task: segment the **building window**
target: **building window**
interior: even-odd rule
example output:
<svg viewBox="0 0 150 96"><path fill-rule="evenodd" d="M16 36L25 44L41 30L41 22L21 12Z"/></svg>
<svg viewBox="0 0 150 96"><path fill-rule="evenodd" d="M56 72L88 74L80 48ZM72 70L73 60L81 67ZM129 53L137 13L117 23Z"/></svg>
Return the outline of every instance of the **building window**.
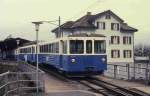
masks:
<svg viewBox="0 0 150 96"><path fill-rule="evenodd" d="M106 19L111 19L111 17L108 13L106 16Z"/></svg>
<svg viewBox="0 0 150 96"><path fill-rule="evenodd" d="M123 39L123 44L131 44L131 37L129 36L124 36Z"/></svg>
<svg viewBox="0 0 150 96"><path fill-rule="evenodd" d="M111 30L118 31L119 29L119 23L111 23Z"/></svg>
<svg viewBox="0 0 150 96"><path fill-rule="evenodd" d="M97 22L97 28L100 29L105 29L105 22Z"/></svg>
<svg viewBox="0 0 150 96"><path fill-rule="evenodd" d="M111 50L111 58L120 58L120 50Z"/></svg>
<svg viewBox="0 0 150 96"><path fill-rule="evenodd" d="M124 54L124 58L131 58L132 56L132 51L130 50L124 50L123 53Z"/></svg>
<svg viewBox="0 0 150 96"><path fill-rule="evenodd" d="M120 44L120 37L118 36L111 36L111 44Z"/></svg>

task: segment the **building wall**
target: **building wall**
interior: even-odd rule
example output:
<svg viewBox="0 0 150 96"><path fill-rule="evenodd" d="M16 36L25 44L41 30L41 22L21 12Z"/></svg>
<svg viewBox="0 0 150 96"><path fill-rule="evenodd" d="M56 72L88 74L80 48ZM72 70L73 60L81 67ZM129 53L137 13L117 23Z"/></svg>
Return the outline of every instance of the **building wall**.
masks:
<svg viewBox="0 0 150 96"><path fill-rule="evenodd" d="M105 16L102 17L97 19L94 23L96 26L96 22L105 22L106 26L105 24L106 29L105 30L101 29L99 29L95 30L95 33L98 34L104 34L107 38L107 42L106 40L107 44L107 47L106 45L107 49L107 55L108 63L122 63L120 62L125 63L133 63L134 61L133 49L134 41L133 43L134 39L134 34L132 33L126 33L120 32L120 29L119 31L115 31L111 30L111 23L119 23L120 26L120 22L115 19L116 18L111 17L111 19L105 19ZM120 58L111 58L111 50L112 50L115 49L120 50ZM112 44L110 43L111 37L112 36L119 36L120 38L120 44ZM132 50L132 57L130 58L124 58L123 55L123 50ZM123 44L123 36L131 36L131 44Z"/></svg>

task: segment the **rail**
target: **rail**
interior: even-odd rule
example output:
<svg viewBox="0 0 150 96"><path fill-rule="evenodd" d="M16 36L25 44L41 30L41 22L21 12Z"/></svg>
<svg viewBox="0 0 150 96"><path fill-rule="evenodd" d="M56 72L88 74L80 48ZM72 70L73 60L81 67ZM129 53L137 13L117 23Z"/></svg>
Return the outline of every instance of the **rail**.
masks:
<svg viewBox="0 0 150 96"><path fill-rule="evenodd" d="M79 84L80 83L86 86L92 90L93 91L97 93L103 94L105 96L149 96L149 94L140 92L138 91L134 91L130 89L125 88L112 84L96 78L88 78L85 80L79 80Z"/></svg>

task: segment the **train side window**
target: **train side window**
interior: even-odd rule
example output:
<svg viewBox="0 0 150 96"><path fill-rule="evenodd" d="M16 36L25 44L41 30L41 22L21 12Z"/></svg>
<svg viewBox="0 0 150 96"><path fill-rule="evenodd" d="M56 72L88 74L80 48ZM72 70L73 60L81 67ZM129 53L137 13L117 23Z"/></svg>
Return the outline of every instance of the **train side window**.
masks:
<svg viewBox="0 0 150 96"><path fill-rule="evenodd" d="M48 47L48 51L50 54L51 50L50 52L51 45L49 43Z"/></svg>
<svg viewBox="0 0 150 96"><path fill-rule="evenodd" d="M87 40L86 43L86 53L92 53L92 40Z"/></svg>
<svg viewBox="0 0 150 96"><path fill-rule="evenodd" d="M70 53L73 54L82 54L84 51L84 41L82 40L70 40Z"/></svg>
<svg viewBox="0 0 150 96"><path fill-rule="evenodd" d="M62 48L63 54L67 54L67 41L63 41L62 44Z"/></svg>
<svg viewBox="0 0 150 96"><path fill-rule="evenodd" d="M40 44L40 49L39 50L41 54L42 51L42 46Z"/></svg>
<svg viewBox="0 0 150 96"><path fill-rule="evenodd" d="M40 49L41 54L43 50L43 46L41 44Z"/></svg>
<svg viewBox="0 0 150 96"><path fill-rule="evenodd" d="M33 46L32 49L32 53L35 53L35 50Z"/></svg>
<svg viewBox="0 0 150 96"><path fill-rule="evenodd" d="M99 40L95 40L94 43L94 52L97 54L101 54L106 52L106 46L105 41Z"/></svg>
<svg viewBox="0 0 150 96"><path fill-rule="evenodd" d="M52 53L52 44L50 44L50 53Z"/></svg>
<svg viewBox="0 0 150 96"><path fill-rule="evenodd" d="M57 47L55 49L57 54L58 52L59 54L59 42L58 44L57 42L55 47Z"/></svg>
<svg viewBox="0 0 150 96"><path fill-rule="evenodd" d="M28 53L30 53L30 48L28 48Z"/></svg>
<svg viewBox="0 0 150 96"><path fill-rule="evenodd" d="M55 53L55 44L53 42L52 47L52 53Z"/></svg>
<svg viewBox="0 0 150 96"><path fill-rule="evenodd" d="M45 51L47 54L48 50L48 45L45 45Z"/></svg>

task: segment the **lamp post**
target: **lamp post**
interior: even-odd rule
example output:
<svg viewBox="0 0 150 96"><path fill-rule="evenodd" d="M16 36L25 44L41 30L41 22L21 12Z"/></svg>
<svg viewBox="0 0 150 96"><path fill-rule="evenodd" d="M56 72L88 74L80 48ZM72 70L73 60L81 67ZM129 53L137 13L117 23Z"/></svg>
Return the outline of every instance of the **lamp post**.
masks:
<svg viewBox="0 0 150 96"><path fill-rule="evenodd" d="M35 25L36 37L36 77L37 91L37 96L38 96L39 91L38 86L39 88L38 84L39 85L38 81L40 80L38 80L39 78L38 74L39 76L38 70L39 70L38 57L38 35L40 24L44 24L41 22L31 22Z"/></svg>
<svg viewBox="0 0 150 96"><path fill-rule="evenodd" d="M20 41L18 38L16 41L17 47L17 51L16 49L17 53L17 63L19 67L19 55L18 57L19 53L19 48L18 50ZM17 81L19 81L19 70L17 66L17 73L18 71L17 77ZM18 86L17 92L18 90L18 95L20 95L20 93L19 89L20 91L19 87L19 83L17 83L17 88Z"/></svg>
<svg viewBox="0 0 150 96"><path fill-rule="evenodd" d="M19 51L18 49L20 41L21 40L16 40L17 48L17 63L19 63L19 55L18 57L19 53L18 55Z"/></svg>
<svg viewBox="0 0 150 96"><path fill-rule="evenodd" d="M38 74L39 76L38 69L39 71L38 57L38 53L39 49L38 44L38 35L40 24L43 24L45 22L50 23L54 25L57 25L59 27L58 31L59 29L59 33L61 29L60 28L60 24L61 22L60 17L59 15L59 20L56 20L59 21L59 24L58 24L51 23L56 21L44 21L32 22L35 26L36 36L36 79L37 83L36 81L37 87L37 96L39 92L38 85L40 84L38 83L39 79L38 81L39 77ZM62 33L60 33L61 37L62 37Z"/></svg>

